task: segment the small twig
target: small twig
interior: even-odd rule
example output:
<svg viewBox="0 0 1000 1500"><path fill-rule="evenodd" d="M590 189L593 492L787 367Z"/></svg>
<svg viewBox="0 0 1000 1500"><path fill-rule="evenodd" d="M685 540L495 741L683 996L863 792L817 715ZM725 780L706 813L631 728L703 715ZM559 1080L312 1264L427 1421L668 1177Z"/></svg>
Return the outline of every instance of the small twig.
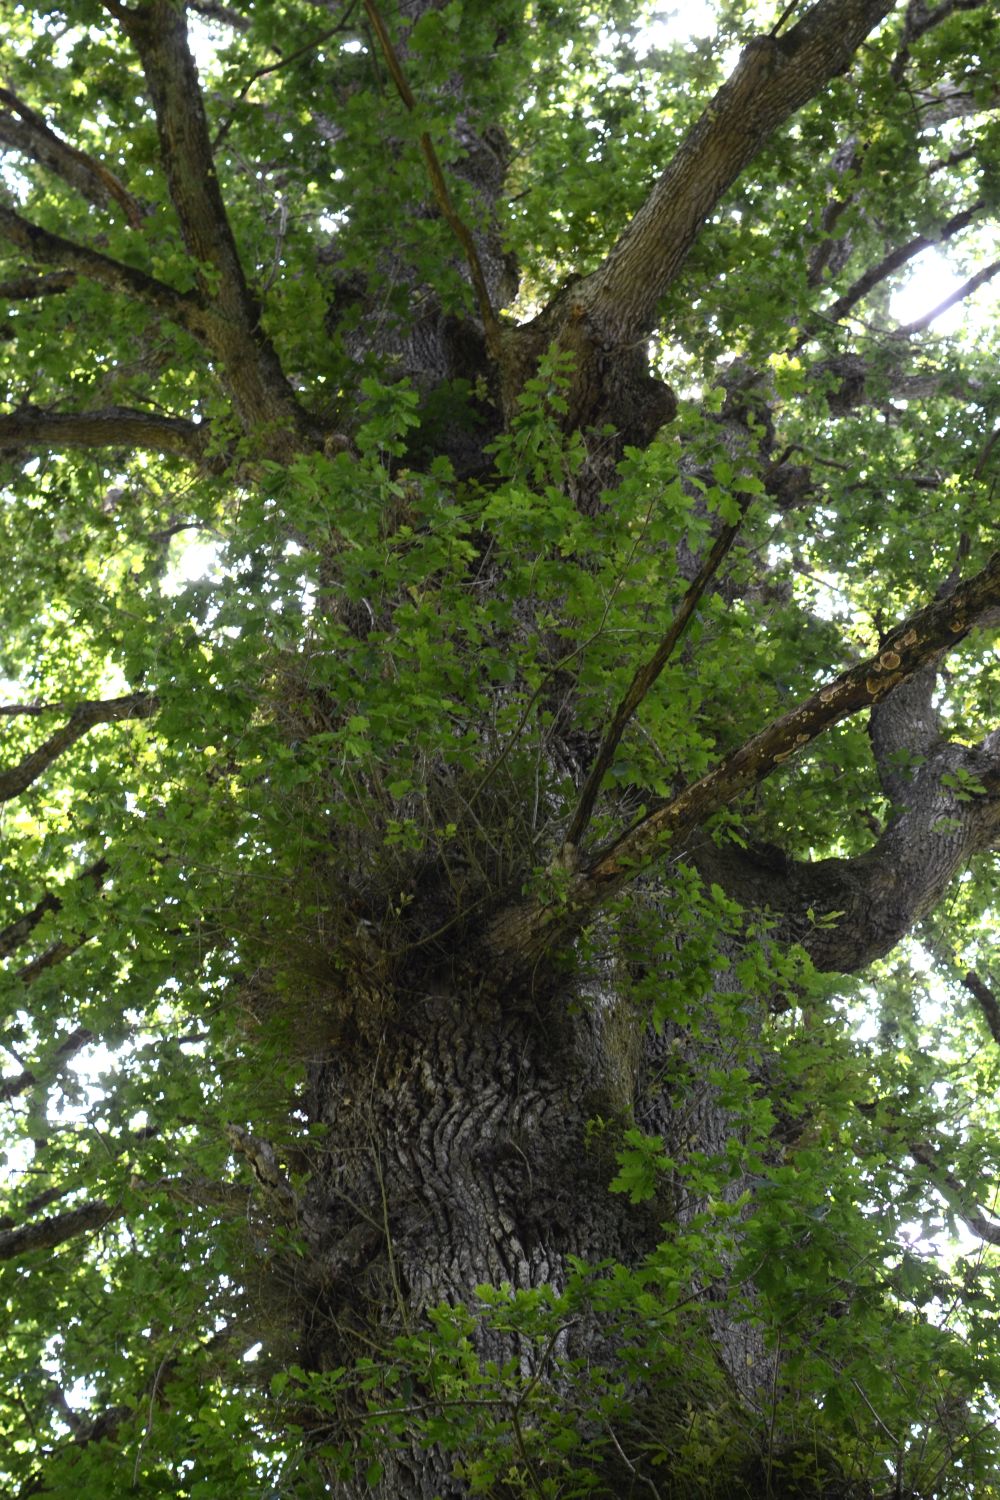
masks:
<svg viewBox="0 0 1000 1500"><path fill-rule="evenodd" d="M635 1479L647 1486L657 1500L661 1500L660 1493L652 1479L640 1473L631 1459L627 1456L610 1424L607 1424L607 1430L616 1451L621 1459Z"/></svg>
<svg viewBox="0 0 1000 1500"><path fill-rule="evenodd" d="M483 324L488 351L494 360L499 360L501 349L501 329L493 309L477 249L471 233L453 205L440 162L429 133L421 132L419 142L438 205L464 252L468 265ZM417 108L417 102L408 83L382 17L373 0L363 0L365 9L398 92L407 110L412 113Z"/></svg>
<svg viewBox="0 0 1000 1500"><path fill-rule="evenodd" d="M274 283L279 273L281 259L289 217L287 202L285 196L279 196L278 203L279 221L275 240L275 244L270 272L260 288L261 296L265 295Z"/></svg>
<svg viewBox="0 0 1000 1500"><path fill-rule="evenodd" d="M275 63L261 67L252 73L233 101L228 114L217 132L212 145L213 153L221 145L232 126L236 110L257 81L292 64L343 30L358 0L350 0L337 23L311 39Z"/></svg>
<svg viewBox="0 0 1000 1500"><path fill-rule="evenodd" d="M566 666L577 656L585 652L603 633L612 604L623 585L628 571L646 534L652 515L655 502L651 502L626 560L612 586L605 601L600 621L590 635L544 671L541 680L531 694L517 724L500 752L471 792L468 805L474 804L487 784L498 771L515 744L528 720L532 707L549 680Z"/></svg>
<svg viewBox="0 0 1000 1500"><path fill-rule="evenodd" d="M615 713L590 771L564 842L571 849L577 847L590 821L604 775L610 768L627 724L659 676L684 632L707 586L730 549L743 521L750 497L746 496L741 503L739 519L723 529L687 591L667 632L651 658L635 674Z"/></svg>
<svg viewBox="0 0 1000 1500"><path fill-rule="evenodd" d="M977 480L981 479L993 450L1000 438L1000 426L998 426L986 441L973 472L973 479Z"/></svg>

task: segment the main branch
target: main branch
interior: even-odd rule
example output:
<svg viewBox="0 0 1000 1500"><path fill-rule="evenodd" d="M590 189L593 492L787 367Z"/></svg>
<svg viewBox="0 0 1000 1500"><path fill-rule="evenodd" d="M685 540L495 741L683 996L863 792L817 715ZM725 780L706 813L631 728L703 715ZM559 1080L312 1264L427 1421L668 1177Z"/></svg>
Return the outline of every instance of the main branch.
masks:
<svg viewBox="0 0 1000 1500"><path fill-rule="evenodd" d="M777 128L848 66L857 48L894 7L895 0L819 0L793 29L781 37L756 36L743 51L737 67L695 124L644 203L596 272L573 293L586 307L597 330L617 346L641 338L654 327L657 304L679 272L708 214Z"/></svg>
<svg viewBox="0 0 1000 1500"><path fill-rule="evenodd" d="M137 8L114 8L139 55L155 112L163 164L174 209L205 300L210 302L215 314L209 329L209 342L222 367L223 380L246 435L264 439L272 457L289 456L302 448L302 438L319 440L308 415L299 402L261 325L262 308L251 293L226 211L213 158L207 119L195 64L188 43L184 7L167 0L148 0Z"/></svg>
<svg viewBox="0 0 1000 1500"><path fill-rule="evenodd" d="M572 877L559 898L509 909L495 917L486 935L488 948L506 970L530 971L545 954L571 938L599 908L608 902L670 845L691 834L724 807L777 770L828 729L862 709L876 704L944 651L956 645L983 616L1000 605L1000 551L981 572L898 626L885 640L879 653L846 670L739 747L699 780L654 809L604 849Z"/></svg>
<svg viewBox="0 0 1000 1500"><path fill-rule="evenodd" d="M101 448L118 447L176 454L202 463L211 432L207 425L124 407L114 407L76 413L51 412L29 406L0 417L0 449L59 450L65 447Z"/></svg>
<svg viewBox="0 0 1000 1500"><path fill-rule="evenodd" d="M0 204L0 235L36 264L53 265L65 272L75 272L162 315L204 342L209 321L208 310L200 297L189 293L182 293L144 272L34 224L5 205Z"/></svg>

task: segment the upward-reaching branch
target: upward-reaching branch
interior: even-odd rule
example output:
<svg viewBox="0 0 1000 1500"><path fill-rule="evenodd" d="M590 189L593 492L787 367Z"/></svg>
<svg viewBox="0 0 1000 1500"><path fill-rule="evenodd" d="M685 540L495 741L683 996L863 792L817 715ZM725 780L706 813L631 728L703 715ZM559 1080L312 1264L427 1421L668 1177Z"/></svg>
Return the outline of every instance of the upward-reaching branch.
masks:
<svg viewBox="0 0 1000 1500"><path fill-rule="evenodd" d="M430 134L425 131L420 135L420 146L438 205L466 258L473 287L478 303L488 349L495 360L501 357L501 331L490 298L475 242L468 228L454 207L439 159ZM400 96L407 110L411 112L416 108L416 101L405 75L380 12L372 0L364 0L365 8Z"/></svg>
<svg viewBox="0 0 1000 1500"><path fill-rule="evenodd" d="M819 0L785 36L756 36L744 50L737 67L689 133L647 199L596 272L574 291L600 334L616 346L639 339L653 328L658 302L677 275L711 209L768 140L774 130L846 68L863 40L893 8L896 0Z"/></svg>
<svg viewBox="0 0 1000 1500"><path fill-rule="evenodd" d="M228 218L213 160L209 131L196 67L188 44L184 9L167 0L147 0L138 7L112 7L138 52L155 112L163 165L185 245L192 258L202 294L216 312L210 331L210 343L222 366L223 378L245 433L266 431L271 453L300 449L303 437L315 437L311 420L287 381L274 348L261 327L261 306L250 290Z"/></svg>
<svg viewBox="0 0 1000 1500"><path fill-rule="evenodd" d="M876 704L959 641L983 618L1000 606L1000 552L994 554L984 569L949 595L911 616L886 637L878 654L849 668L735 750L707 774L653 810L595 856L570 882L558 899L503 911L492 923L486 940L494 956L515 970L531 969L543 955L578 932L592 913L605 905L661 853L665 846L689 835L737 797L768 777L829 728L862 709Z"/></svg>
<svg viewBox="0 0 1000 1500"><path fill-rule="evenodd" d="M811 338L821 323L836 323L887 278L924 250L950 239L971 223L984 206L981 201L962 210L944 223L933 235L921 234L894 248L878 262L870 267L832 304L821 312L818 318L810 321L794 346L794 351L800 350Z"/></svg>
<svg viewBox="0 0 1000 1500"><path fill-rule="evenodd" d="M575 849L588 827L604 775L611 769L617 749L629 721L659 676L690 621L704 592L735 540L749 501L748 495L742 504L738 520L726 526L720 533L683 598L671 624L653 655L637 670L608 727L583 788L578 806L568 829L565 842L568 849Z"/></svg>

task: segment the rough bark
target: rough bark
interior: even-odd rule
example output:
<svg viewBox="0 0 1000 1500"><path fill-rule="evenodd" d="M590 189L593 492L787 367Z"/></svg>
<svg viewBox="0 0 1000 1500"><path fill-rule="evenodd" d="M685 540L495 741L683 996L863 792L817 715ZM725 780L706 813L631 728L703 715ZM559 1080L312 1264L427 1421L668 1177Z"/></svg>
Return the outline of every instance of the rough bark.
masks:
<svg viewBox="0 0 1000 1500"><path fill-rule="evenodd" d="M211 348L221 364L223 381L245 433L264 443L272 456L285 457L319 439L319 432L299 402L261 325L262 309L249 288L225 208L213 160L208 125L194 61L189 48L184 10L165 0L145 0L138 8L116 7L121 23L139 53L157 122L163 164L185 245L195 267L202 304L206 307L205 331Z"/></svg>

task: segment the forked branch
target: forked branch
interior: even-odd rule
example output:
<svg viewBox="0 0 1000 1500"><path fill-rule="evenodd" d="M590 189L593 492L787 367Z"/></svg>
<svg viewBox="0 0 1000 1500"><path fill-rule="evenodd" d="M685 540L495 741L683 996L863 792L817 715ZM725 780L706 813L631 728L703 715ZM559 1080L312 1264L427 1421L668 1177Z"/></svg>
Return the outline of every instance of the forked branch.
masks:
<svg viewBox="0 0 1000 1500"><path fill-rule="evenodd" d="M486 935L487 946L506 972L532 969L548 952L572 938L596 912L672 845L700 828L733 800L767 778L828 729L862 709L876 704L942 653L958 644L982 618L1000 606L1000 551L981 572L909 618L886 637L878 654L850 667L727 756L715 768L672 798L656 807L594 857L553 899L507 909L493 919Z"/></svg>

